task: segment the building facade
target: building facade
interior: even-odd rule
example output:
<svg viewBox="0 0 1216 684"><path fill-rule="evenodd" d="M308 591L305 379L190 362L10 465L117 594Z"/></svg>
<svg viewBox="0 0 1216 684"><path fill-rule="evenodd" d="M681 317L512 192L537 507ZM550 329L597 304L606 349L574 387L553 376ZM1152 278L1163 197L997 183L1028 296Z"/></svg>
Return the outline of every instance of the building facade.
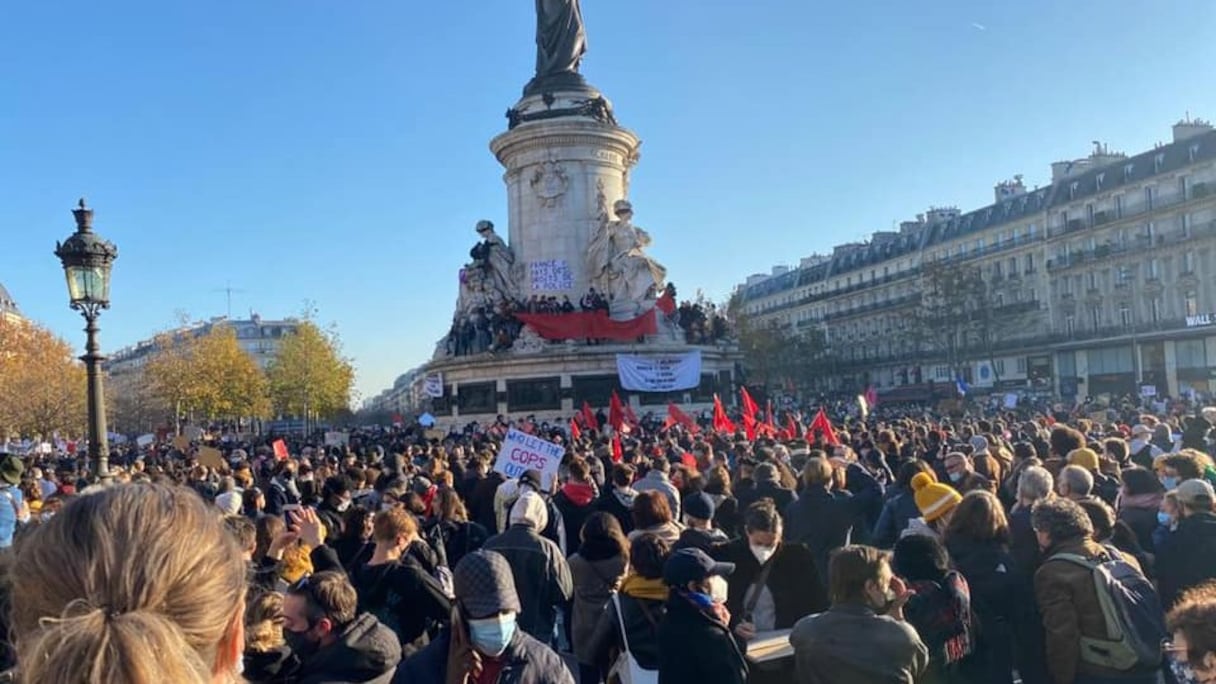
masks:
<svg viewBox="0 0 1216 684"><path fill-rule="evenodd" d="M0 284L0 321L15 323L25 320L24 319L17 305L3 284Z"/></svg>
<svg viewBox="0 0 1216 684"><path fill-rule="evenodd" d="M231 327L235 332L238 343L245 352L251 356L261 369L266 370L275 359L284 338L295 331L299 323L298 319L266 320L253 313L248 320L229 320L225 317L216 317L204 322L199 322L164 333L178 340L200 337L209 334L213 328L221 325ZM157 336L118 350L111 354L103 367L111 377L136 374L152 358L159 345Z"/></svg>
<svg viewBox="0 0 1216 684"><path fill-rule="evenodd" d="M1130 157L1098 144L1085 159L1053 163L1051 184L1028 191L1020 177L996 185L994 203L965 214L952 207L933 208L894 231L875 233L868 242L838 245L830 255L805 258L799 267L750 278L738 289L746 315L800 333L817 327L825 334L833 364L820 389L854 391L871 384L888 400L921 399L953 393L958 378L979 391L1028 392L1065 397L1154 393L1173 396L1216 391L1216 187L1216 130L1204 120L1183 120L1174 126L1172 142ZM946 347L923 329L931 273L963 269L979 274L985 310Z"/></svg>

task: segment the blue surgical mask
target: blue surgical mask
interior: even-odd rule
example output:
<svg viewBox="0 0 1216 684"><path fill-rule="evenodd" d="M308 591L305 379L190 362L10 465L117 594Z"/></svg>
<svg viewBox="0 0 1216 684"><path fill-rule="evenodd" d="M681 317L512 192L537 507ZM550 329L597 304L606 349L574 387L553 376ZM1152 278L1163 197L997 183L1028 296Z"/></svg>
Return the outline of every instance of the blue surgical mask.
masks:
<svg viewBox="0 0 1216 684"><path fill-rule="evenodd" d="M1160 480L1164 488L1168 491L1176 489L1179 483L1179 478L1175 476L1162 476Z"/></svg>
<svg viewBox="0 0 1216 684"><path fill-rule="evenodd" d="M952 472L948 474L950 480L956 483L960 481L963 477L964 473L960 472Z"/></svg>
<svg viewBox="0 0 1216 684"><path fill-rule="evenodd" d="M484 619L468 621L470 638L475 648L485 655L493 657L499 656L506 650L516 631L516 615L512 613L506 613L493 617Z"/></svg>
<svg viewBox="0 0 1216 684"><path fill-rule="evenodd" d="M1172 516L1164 511L1158 511L1157 515L1157 519L1160 525L1168 527L1173 524Z"/></svg>

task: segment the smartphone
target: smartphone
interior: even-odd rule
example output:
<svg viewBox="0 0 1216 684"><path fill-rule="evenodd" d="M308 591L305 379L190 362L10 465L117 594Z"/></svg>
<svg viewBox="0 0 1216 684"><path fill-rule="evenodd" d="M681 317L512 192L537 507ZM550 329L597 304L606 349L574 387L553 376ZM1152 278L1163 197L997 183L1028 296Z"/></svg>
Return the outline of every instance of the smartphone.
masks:
<svg viewBox="0 0 1216 684"><path fill-rule="evenodd" d="M300 504L283 504L283 517L287 522L291 523L291 518L290 514L293 512L298 512L302 508Z"/></svg>

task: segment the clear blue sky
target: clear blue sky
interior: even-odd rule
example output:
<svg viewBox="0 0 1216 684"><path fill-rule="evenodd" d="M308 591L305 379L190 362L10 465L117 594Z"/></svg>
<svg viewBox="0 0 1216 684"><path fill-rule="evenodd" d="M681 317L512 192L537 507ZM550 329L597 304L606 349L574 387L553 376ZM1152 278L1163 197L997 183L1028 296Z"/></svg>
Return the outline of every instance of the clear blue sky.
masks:
<svg viewBox="0 0 1216 684"><path fill-rule="evenodd" d="M199 318L225 313L225 283L244 291L233 295L233 314L294 315L311 299L325 322L336 322L358 369L358 388L365 398L388 386L397 374L427 359L450 322L458 268L466 260L477 218L506 223L501 169L487 149L533 67L533 3L523 0L212 0L206 2L56 0L8 3L0 32L0 276L26 313L82 347L81 321L69 309L53 245L72 231L70 208L81 194L97 209L97 230L120 246L110 309L102 319L104 347L113 350L172 324L179 309ZM991 184L1021 172L1032 185L1046 182L1051 160L1084 156L1095 139L1132 154L1169 137L1168 126L1186 113L1216 119L1211 77L1216 58L1216 4L1210 0L1097 0L822 2L791 0L582 0L591 45L582 72L614 102L618 119L646 141L632 187L637 222L655 236L653 251L685 295L701 289L718 300L748 274L890 226L936 203L971 209L991 201Z"/></svg>

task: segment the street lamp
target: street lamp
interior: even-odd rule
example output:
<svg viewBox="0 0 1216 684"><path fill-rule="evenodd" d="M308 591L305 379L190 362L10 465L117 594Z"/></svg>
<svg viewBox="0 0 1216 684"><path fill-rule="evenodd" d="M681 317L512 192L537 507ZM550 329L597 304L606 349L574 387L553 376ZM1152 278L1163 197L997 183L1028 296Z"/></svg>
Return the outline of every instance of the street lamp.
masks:
<svg viewBox="0 0 1216 684"><path fill-rule="evenodd" d="M87 365L88 453L95 480L107 480L110 476L108 465L108 441L100 364L106 358L101 355L97 337L99 329L96 323L102 309L109 309L109 288L112 263L117 257L117 249L112 243L92 232L93 211L86 207L83 197L73 212L77 230L62 243L57 243L55 254L62 262L68 287L71 308L81 312L87 323L86 329L87 337L86 352L80 359Z"/></svg>

